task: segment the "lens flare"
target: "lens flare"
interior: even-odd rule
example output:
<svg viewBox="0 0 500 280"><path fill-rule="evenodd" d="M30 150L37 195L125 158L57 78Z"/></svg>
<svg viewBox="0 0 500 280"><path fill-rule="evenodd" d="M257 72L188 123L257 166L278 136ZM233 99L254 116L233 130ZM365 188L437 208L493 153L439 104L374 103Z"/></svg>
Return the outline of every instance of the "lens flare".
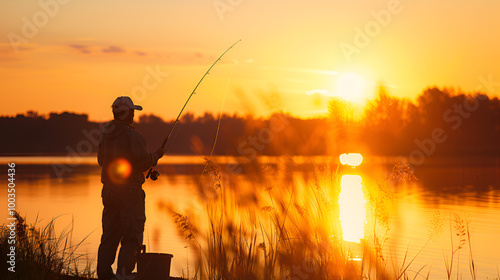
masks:
<svg viewBox="0 0 500 280"><path fill-rule="evenodd" d="M358 153L347 153L349 154L344 154L340 155L340 160L341 164L346 165L353 166L358 166L362 163L363 159L362 155Z"/></svg>
<svg viewBox="0 0 500 280"><path fill-rule="evenodd" d="M362 178L358 175L343 175L341 179L341 192L339 196L340 218L343 234L343 239L346 241L359 243L364 237L364 229L366 221L366 201L362 189Z"/></svg>
<svg viewBox="0 0 500 280"><path fill-rule="evenodd" d="M118 158L111 162L109 166L107 172L109 177L114 184L123 184L127 182L127 180L130 176L132 171L132 167L129 161L124 158Z"/></svg>

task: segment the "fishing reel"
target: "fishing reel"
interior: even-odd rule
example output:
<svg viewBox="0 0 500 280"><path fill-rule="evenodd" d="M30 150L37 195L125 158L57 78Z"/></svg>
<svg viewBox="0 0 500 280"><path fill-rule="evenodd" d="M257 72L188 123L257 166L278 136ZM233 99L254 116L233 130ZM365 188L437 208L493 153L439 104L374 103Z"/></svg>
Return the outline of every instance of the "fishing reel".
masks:
<svg viewBox="0 0 500 280"><path fill-rule="evenodd" d="M152 178L151 179L151 180L156 181L160 175L159 171L155 170L154 170L151 168L148 172L147 177L146 175L146 179Z"/></svg>

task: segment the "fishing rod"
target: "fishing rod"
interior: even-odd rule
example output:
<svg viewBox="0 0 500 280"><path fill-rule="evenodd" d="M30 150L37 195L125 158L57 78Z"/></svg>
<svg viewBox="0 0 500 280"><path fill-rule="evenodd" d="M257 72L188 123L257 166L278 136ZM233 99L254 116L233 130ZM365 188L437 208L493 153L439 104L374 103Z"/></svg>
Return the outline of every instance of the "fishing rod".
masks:
<svg viewBox="0 0 500 280"><path fill-rule="evenodd" d="M167 142L169 138L183 111L193 95L195 94L197 89L203 80L209 73L210 71L221 58L232 48L238 43L242 40L240 39L234 43L219 56L216 61L212 64L199 81L189 96L187 100L184 104L182 108L174 122L162 144L161 148L164 149ZM153 181L157 180L160 173L152 168L150 168L147 174L146 179L147 179L151 178Z"/></svg>

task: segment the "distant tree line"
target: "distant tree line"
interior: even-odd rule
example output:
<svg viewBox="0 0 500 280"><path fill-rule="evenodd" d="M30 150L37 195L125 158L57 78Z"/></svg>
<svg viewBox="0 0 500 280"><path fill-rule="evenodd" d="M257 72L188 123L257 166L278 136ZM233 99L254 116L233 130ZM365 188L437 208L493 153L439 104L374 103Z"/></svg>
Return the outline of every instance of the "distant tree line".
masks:
<svg viewBox="0 0 500 280"><path fill-rule="evenodd" d="M167 154L208 155L214 146L214 155L239 155L251 157L258 155L303 154L314 154L319 155L325 153L326 138L322 134L328 126L328 119L315 119L303 120L279 113L274 114L269 119L255 118L250 116L222 115L219 128L219 119L207 112L199 118L188 112L183 115L177 124L167 144ZM15 117L0 117L0 129L10 136L0 138L0 154L4 155L13 154L56 154L79 153L85 155L97 152L97 146L98 136L103 127L103 123L90 122L87 115L67 112L61 113L52 113L48 116L42 116L35 112L31 111L24 114L20 114ZM174 121L165 121L154 115L142 115L133 125L146 139L150 150L157 149L163 141Z"/></svg>
<svg viewBox="0 0 500 280"><path fill-rule="evenodd" d="M361 117L356 117L355 106L341 99L332 99L330 106L330 118L300 119L281 113L276 113L265 119L251 116L222 115L218 135L219 118L209 113L196 117L191 113L185 113L176 127L167 145L167 154L209 155L216 139L214 155L238 155L250 158L259 155L332 155L352 151L368 151L375 155L426 157L437 155L500 155L500 102L498 98L491 98L481 93L467 94L448 89L430 88L423 91L414 101L390 96L382 86L377 97L362 110ZM5 136L0 138L0 154L60 154L75 153L86 154L95 153L97 149L97 138L103 124L89 121L87 115L67 112L43 116L33 111L13 117L0 117L0 128ZM145 136L151 150L158 149L173 123L153 115L142 115L133 126Z"/></svg>
<svg viewBox="0 0 500 280"><path fill-rule="evenodd" d="M477 156L500 155L500 101L497 97L491 98L481 93L467 94L448 89L441 89L433 87L425 90L416 98L415 102L405 99L391 97L384 88L380 88L378 97L365 108L365 113L358 140L366 144L370 150L378 154L387 155L412 155L416 156L446 155Z"/></svg>

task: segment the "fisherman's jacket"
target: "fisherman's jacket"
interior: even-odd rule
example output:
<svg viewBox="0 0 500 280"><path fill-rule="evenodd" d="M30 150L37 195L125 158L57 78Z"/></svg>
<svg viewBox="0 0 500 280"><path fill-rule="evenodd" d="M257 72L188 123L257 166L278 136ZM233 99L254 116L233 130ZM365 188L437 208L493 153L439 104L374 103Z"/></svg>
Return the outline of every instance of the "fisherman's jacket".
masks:
<svg viewBox="0 0 500 280"><path fill-rule="evenodd" d="M142 188L142 185L145 181L144 172L157 164L158 158L155 153L150 153L147 149L147 145L143 136L130 124L126 122L118 120L114 120L107 123L99 138L98 157L98 164L102 167L101 178L104 187L133 187Z"/></svg>

